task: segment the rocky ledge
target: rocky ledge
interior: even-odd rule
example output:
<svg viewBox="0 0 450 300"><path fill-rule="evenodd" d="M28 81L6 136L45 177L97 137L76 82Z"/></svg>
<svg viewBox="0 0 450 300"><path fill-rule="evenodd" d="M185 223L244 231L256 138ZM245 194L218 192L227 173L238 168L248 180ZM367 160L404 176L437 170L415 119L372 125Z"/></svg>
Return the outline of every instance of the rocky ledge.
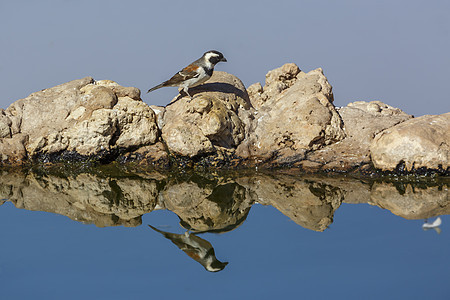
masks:
<svg viewBox="0 0 450 300"><path fill-rule="evenodd" d="M304 172L431 172L449 175L450 129L450 113L422 116L417 118L379 101L351 103L341 109L334 106L332 88L320 68L304 73L295 64L289 63L267 73L264 87L258 82L247 89L238 78L228 73L216 71L208 82L191 90L195 98L190 102L188 97L178 96L165 107L147 105L141 100L139 88L124 87L110 80L96 80L88 77L37 92L15 102L5 110L0 110L0 140L1 166L11 166L50 163L74 163L105 164L114 162L162 168L287 168Z"/></svg>

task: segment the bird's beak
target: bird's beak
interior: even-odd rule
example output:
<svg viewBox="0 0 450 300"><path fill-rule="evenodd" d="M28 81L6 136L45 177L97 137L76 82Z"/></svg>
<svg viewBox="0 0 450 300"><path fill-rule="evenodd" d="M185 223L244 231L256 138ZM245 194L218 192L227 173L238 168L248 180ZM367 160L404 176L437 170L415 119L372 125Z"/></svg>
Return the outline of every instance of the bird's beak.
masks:
<svg viewBox="0 0 450 300"><path fill-rule="evenodd" d="M225 62L227 62L227 59L223 57L220 61Z"/></svg>

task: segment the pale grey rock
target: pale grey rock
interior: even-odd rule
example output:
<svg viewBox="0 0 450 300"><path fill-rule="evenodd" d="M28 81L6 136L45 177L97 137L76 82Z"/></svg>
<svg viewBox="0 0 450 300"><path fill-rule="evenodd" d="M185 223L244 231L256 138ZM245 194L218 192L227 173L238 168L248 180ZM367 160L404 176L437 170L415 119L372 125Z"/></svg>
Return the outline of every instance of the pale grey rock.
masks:
<svg viewBox="0 0 450 300"><path fill-rule="evenodd" d="M150 107L154 112L156 116L157 122L157 124L159 129L161 131L165 124L164 121L165 107L162 106L150 105Z"/></svg>
<svg viewBox="0 0 450 300"><path fill-rule="evenodd" d="M8 117L3 109L0 109L0 138L10 138L11 136L11 128L12 122L10 118Z"/></svg>
<svg viewBox="0 0 450 300"><path fill-rule="evenodd" d="M370 163L370 145L376 134L382 131L412 118L413 116L406 114L402 110L390 106L379 101L366 102L358 101L349 104L345 107L338 109L338 112L342 119L346 136L342 141L327 146L310 153L307 157L308 161L316 162L323 165L321 169L338 171L351 169L361 165Z"/></svg>
<svg viewBox="0 0 450 300"><path fill-rule="evenodd" d="M141 101L137 101L127 96L123 97L119 97L118 104L113 108L119 112L117 112L118 126L118 130L120 134L115 144L116 147L126 148L153 144L156 142L159 135L159 131L156 122L156 117L154 112L148 105Z"/></svg>
<svg viewBox="0 0 450 300"><path fill-rule="evenodd" d="M0 117L0 132L4 132L7 138L7 131L2 124L6 124L13 137L19 132L28 139L20 139L25 142L26 156L31 157L41 154L61 153L65 151L75 152L84 156L102 155L118 148L122 149L133 148L154 144L160 135L156 122L156 117L152 109L139 99L139 89L123 87L113 81L107 80L94 81L91 77L79 79L61 85L32 94L28 97L14 102Z"/></svg>
<svg viewBox="0 0 450 300"><path fill-rule="evenodd" d="M14 165L18 165L22 164L26 162L28 158L26 149L24 145L28 142L28 135L22 134L17 134L12 137L0 139L0 162L3 164Z"/></svg>
<svg viewBox="0 0 450 300"><path fill-rule="evenodd" d="M376 136L372 142L370 148L371 156L375 167L384 170L393 170L403 162L407 171L424 167L430 169L440 169L447 170L450 166L449 158L450 150L450 113L439 115L427 115L412 119L390 128L383 131Z"/></svg>
<svg viewBox="0 0 450 300"><path fill-rule="evenodd" d="M145 160L149 164L168 166L183 155L180 165L187 166L205 165L213 167L271 167L288 166L309 172L324 171L362 171L371 169L372 165L383 170L393 170L403 162L409 171L423 167L448 172L449 135L448 114L438 116L436 121L423 117L412 120L410 115L379 101L365 102L359 100L339 109L334 108L332 88L320 68L304 74L295 64L289 63L267 73L264 87L259 83L253 84L246 90L241 81L233 75L218 71L205 83L189 90L194 100L178 95L167 107L149 106L141 101L139 88L124 87L111 80L94 80L88 77L37 92L24 99L18 100L5 110L0 110L0 147L2 164L21 164L36 158L46 162L63 157L74 157L82 159L96 158L103 162L115 159L122 162Z"/></svg>
<svg viewBox="0 0 450 300"><path fill-rule="evenodd" d="M60 131L68 126L65 120L70 114L72 110L78 107L83 95L81 89L94 81L90 76L85 78L71 81L51 88L36 92L25 98L12 103L6 110L6 115L14 118L12 126L12 134L20 133L28 135L31 143L37 138Z"/></svg>
<svg viewBox="0 0 450 300"><path fill-rule="evenodd" d="M247 90L252 104L255 109L260 109L265 102L271 98L280 94L282 91L287 89L293 85L297 79L297 75L300 73L300 69L296 64L292 63L287 63L282 66L276 69L269 71L266 75L265 84L263 88L259 82L250 86Z"/></svg>
<svg viewBox="0 0 450 300"><path fill-rule="evenodd" d="M166 106L163 118L162 137L171 152L179 155L191 157L214 152L219 148L235 148L246 137L246 121L249 117L251 105L245 87L238 78L228 73L216 71L206 83L190 90L190 94L195 98L191 102L188 97L177 97L170 104Z"/></svg>
<svg viewBox="0 0 450 300"><path fill-rule="evenodd" d="M237 153L241 157L264 161L269 159L276 163L287 163L298 160L304 159L305 153L342 140L345 136L342 122L332 103L333 99L332 88L320 68L306 73L301 72L291 63L278 69L268 73L266 83L269 89L264 88L263 94L268 96L255 115L254 131L250 135L237 149ZM279 71L285 69L290 70L285 72ZM279 72L289 75L278 75Z"/></svg>

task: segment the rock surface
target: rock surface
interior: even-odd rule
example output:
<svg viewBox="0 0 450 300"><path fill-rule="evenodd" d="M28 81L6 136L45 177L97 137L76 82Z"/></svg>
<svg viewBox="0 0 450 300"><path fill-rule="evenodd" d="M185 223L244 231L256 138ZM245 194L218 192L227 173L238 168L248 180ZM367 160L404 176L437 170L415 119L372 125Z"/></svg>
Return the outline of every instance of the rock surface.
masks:
<svg viewBox="0 0 450 300"><path fill-rule="evenodd" d="M230 74L216 71L207 83L192 89L193 100L189 101L189 97L175 98L164 110L162 124L162 137L171 152L178 155L192 157L216 152L220 148L231 149L236 147L244 138L246 134L246 122L249 117L251 105L244 86L238 78Z"/></svg>
<svg viewBox="0 0 450 300"><path fill-rule="evenodd" d="M266 79L266 84L260 93L256 94L252 93L252 103L256 103L259 108L256 114L253 126L254 130L244 142L237 148L237 155L252 160L273 165L283 165L303 160L307 152L316 150L341 140L345 137L342 120L332 104L333 98L332 89L320 68L307 73L300 72L294 64L288 64L268 73Z"/></svg>
<svg viewBox="0 0 450 300"><path fill-rule="evenodd" d="M344 107L337 110L343 121L346 137L341 141L313 152L307 155L307 161L302 163L302 167L309 168L305 163L312 162L320 164L321 170L330 171L343 171L355 168L371 162L370 153L370 146L372 141L377 134L382 131L412 118L413 116L407 114L397 108L392 107L379 101L365 102L361 101L350 103Z"/></svg>
<svg viewBox="0 0 450 300"><path fill-rule="evenodd" d="M379 101L353 102L342 108L334 108L332 87L320 68L306 73L293 63L288 63L267 73L264 87L259 82L246 89L238 78L228 73L216 71L208 82L190 90L193 100L179 95L166 106L149 106L141 100L139 88L124 87L111 80L95 80L88 77L37 92L12 104L5 110L0 110L0 165L24 165L33 163L76 162L103 164L114 162L129 163L160 168L286 168L302 172L345 172L373 174L379 170L399 172L398 170L411 172L431 170L440 174L450 174L448 158L450 141L449 113L437 116L424 116L416 119L400 110Z"/></svg>
<svg viewBox="0 0 450 300"><path fill-rule="evenodd" d="M450 113L440 115L427 115L413 119L388 129L377 135L373 141L370 148L373 162L376 167L385 170L391 170L396 168L403 163L407 171L422 168L447 170L450 166Z"/></svg>
<svg viewBox="0 0 450 300"><path fill-rule="evenodd" d="M144 103L139 99L139 91L135 88L122 87L111 81L96 81L88 77L34 93L28 97L14 102L3 114L3 124L10 124L11 137L6 136L2 141L0 150L9 157L2 156L3 161L16 162L14 154L10 159L7 147L16 149L17 156L27 157L31 159L41 155L47 156L58 155L65 153L75 153L81 156L92 156L96 155L100 158L114 150L144 146L155 143L158 137L158 131L154 112ZM26 154L19 153L22 147L26 149ZM16 137L20 134L21 138Z"/></svg>

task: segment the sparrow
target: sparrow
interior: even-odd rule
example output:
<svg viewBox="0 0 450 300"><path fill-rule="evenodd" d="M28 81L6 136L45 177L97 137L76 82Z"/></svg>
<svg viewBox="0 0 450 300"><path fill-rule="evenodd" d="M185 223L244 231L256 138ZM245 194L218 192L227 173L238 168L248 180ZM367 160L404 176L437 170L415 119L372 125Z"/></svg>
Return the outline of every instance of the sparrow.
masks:
<svg viewBox="0 0 450 300"><path fill-rule="evenodd" d="M173 76L168 80L148 90L147 93L153 91L162 87L181 87L186 94L190 97L190 101L194 98L187 92L189 88L197 86L203 83L209 79L212 75L214 70L215 65L219 62L227 62L222 53L214 50L211 50L204 53L202 57L193 62L189 65L181 70Z"/></svg>
<svg viewBox="0 0 450 300"><path fill-rule="evenodd" d="M147 225L152 229L161 234L166 238L170 240L180 249L184 252L190 257L202 265L207 271L212 272L217 272L223 270L228 263L219 261L215 256L215 251L211 244L207 241L199 237L192 233L186 232L183 234L177 234L163 231L156 228L150 225Z"/></svg>

